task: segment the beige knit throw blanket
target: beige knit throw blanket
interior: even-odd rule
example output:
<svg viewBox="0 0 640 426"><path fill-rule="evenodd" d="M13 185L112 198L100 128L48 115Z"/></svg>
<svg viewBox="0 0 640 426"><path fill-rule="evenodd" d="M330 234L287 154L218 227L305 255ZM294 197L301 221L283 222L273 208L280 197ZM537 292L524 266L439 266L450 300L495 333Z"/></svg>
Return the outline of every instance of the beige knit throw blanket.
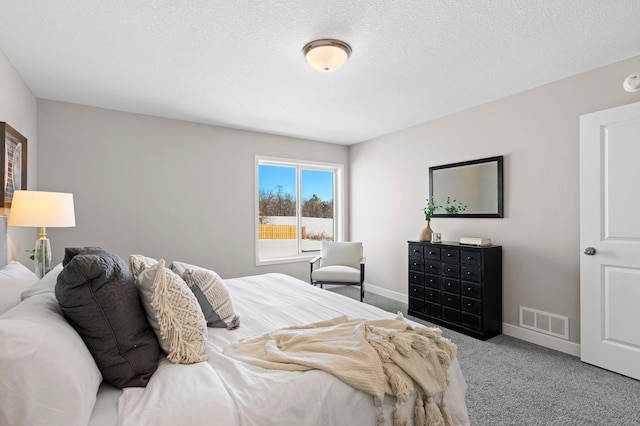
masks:
<svg viewBox="0 0 640 426"><path fill-rule="evenodd" d="M249 364L268 369L291 371L321 370L333 375L352 387L372 395L378 411L377 426L385 425L382 403L386 394L395 397L398 405L417 392L413 423L417 426L448 426L452 424L451 416L441 397L439 405L434 402L434 395L442 393L449 383L447 369L456 355L456 346L447 339L442 337L439 329L411 325L399 314L395 319L368 320L352 319L342 316L325 321L281 329L228 345L223 349L226 355ZM393 426L409 426L409 419L394 410Z"/></svg>

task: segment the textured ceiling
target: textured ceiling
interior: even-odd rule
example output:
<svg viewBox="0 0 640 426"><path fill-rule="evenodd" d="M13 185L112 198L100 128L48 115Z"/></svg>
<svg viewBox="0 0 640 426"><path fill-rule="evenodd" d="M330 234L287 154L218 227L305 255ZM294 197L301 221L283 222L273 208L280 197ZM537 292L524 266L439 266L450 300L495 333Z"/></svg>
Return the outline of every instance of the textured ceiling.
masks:
<svg viewBox="0 0 640 426"><path fill-rule="evenodd" d="M356 143L640 54L640 2L636 0L433 0L294 0L252 1L222 0L0 0L0 47L37 97L41 98L342 144ZM337 38L350 44L354 51L344 67L332 73L319 73L306 64L300 49L309 41L321 38Z"/></svg>

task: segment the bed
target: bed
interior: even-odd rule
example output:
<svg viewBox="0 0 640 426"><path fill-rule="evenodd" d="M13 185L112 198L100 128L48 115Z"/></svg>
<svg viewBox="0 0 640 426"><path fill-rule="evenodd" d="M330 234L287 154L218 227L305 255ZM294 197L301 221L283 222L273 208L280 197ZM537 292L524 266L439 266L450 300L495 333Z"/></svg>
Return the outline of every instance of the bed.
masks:
<svg viewBox="0 0 640 426"><path fill-rule="evenodd" d="M145 386L128 386L121 389L106 382L84 343L61 310L56 295L56 284L68 266L58 265L42 279L26 284L27 273L14 264L22 275L20 303L0 315L0 424L102 425L190 425L209 424L232 425L374 425L383 417L386 425L403 415L413 425L417 391L400 404L394 397L385 396L382 407L376 407L375 398L346 384L329 373L316 369L305 371L286 371L267 369L243 362L224 352L232 345L288 327L305 325L342 317L365 320L398 319L397 315L317 287L284 274L267 274L222 280L236 316L240 318L239 327L207 327L201 362L173 363L161 352L157 366ZM457 361L453 359L447 368L448 384L445 391L435 396L438 403L445 402L454 425L469 425L464 399L466 385ZM0 285L8 286L9 274ZM418 328L416 323L403 319Z"/></svg>

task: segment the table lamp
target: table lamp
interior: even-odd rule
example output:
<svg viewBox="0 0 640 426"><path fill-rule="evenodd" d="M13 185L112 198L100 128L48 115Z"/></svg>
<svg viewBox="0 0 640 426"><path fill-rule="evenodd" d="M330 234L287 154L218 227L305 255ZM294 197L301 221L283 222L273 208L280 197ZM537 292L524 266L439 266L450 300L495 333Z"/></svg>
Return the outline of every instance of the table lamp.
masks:
<svg viewBox="0 0 640 426"><path fill-rule="evenodd" d="M73 194L69 193L18 190L14 192L8 220L8 226L35 227L40 227L39 238L36 242L34 257L37 276L41 278L51 269L51 248L46 232L46 227L75 227L75 219Z"/></svg>

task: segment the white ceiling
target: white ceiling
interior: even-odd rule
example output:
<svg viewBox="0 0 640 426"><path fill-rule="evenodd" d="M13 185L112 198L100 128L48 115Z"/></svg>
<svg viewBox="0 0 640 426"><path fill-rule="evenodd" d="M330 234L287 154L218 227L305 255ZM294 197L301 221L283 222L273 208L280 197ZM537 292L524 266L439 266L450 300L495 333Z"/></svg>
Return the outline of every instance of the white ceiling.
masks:
<svg viewBox="0 0 640 426"><path fill-rule="evenodd" d="M348 145L370 139L630 57L640 55L640 2L636 0L274 0L42 0L0 0L0 47L37 97L67 102ZM306 64L300 49L309 41L321 38L337 38L350 44L354 51L344 67L332 73L319 73Z"/></svg>

